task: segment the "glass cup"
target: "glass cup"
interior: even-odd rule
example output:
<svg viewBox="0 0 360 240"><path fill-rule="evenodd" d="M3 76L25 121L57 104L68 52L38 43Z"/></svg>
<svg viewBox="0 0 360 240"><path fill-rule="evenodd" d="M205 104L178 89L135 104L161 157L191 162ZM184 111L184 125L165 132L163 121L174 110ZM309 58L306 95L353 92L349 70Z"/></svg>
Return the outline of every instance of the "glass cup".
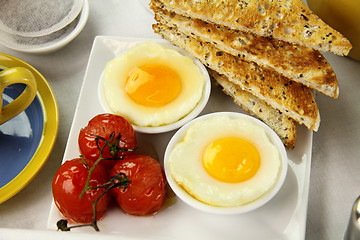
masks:
<svg viewBox="0 0 360 240"><path fill-rule="evenodd" d="M0 125L16 116L27 108L32 102L36 95L37 89L36 79L35 78L31 71L26 68L22 67L12 67L8 68L0 65ZM23 92L19 96L9 103L3 107L3 93L6 87L13 84L25 84L26 86Z"/></svg>
<svg viewBox="0 0 360 240"><path fill-rule="evenodd" d="M349 220L346 231L344 236L344 240L356 240L360 239L360 196L359 196L354 203L352 208L351 211Z"/></svg>

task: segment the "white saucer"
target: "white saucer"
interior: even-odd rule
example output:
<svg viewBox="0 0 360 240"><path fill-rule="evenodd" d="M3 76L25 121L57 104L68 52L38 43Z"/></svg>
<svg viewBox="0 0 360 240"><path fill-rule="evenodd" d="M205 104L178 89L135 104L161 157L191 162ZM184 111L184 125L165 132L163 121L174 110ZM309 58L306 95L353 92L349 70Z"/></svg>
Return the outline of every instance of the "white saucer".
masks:
<svg viewBox="0 0 360 240"><path fill-rule="evenodd" d="M88 19L89 13L89 5L88 0L85 0L83 8L78 17L71 23L65 28L56 32L65 31L59 38L55 39L44 44L36 45L31 45L24 43L23 44L18 42L16 43L8 39L0 39L0 44L5 46L16 51L27 53L37 54L41 54L53 52L63 47L69 43L81 32L85 25Z"/></svg>

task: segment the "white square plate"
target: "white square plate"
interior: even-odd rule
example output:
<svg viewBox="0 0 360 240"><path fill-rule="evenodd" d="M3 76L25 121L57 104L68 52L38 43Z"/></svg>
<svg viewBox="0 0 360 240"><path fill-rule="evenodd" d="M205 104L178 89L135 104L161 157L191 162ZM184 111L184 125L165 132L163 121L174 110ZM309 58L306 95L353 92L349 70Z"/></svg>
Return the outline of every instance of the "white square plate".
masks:
<svg viewBox="0 0 360 240"><path fill-rule="evenodd" d="M113 237L115 233L117 238L132 239L204 239L208 240L217 239L284 239L299 240L305 238L305 234L312 146L312 132L302 126L298 126L297 142L294 150L288 151L289 163L288 173L284 185L277 195L267 204L253 212L240 215L224 216L204 213L191 208L175 197L167 201L164 208L157 214L153 216L141 217L130 216L125 214L114 205L98 223L102 237ZM86 125L90 119L96 115L104 112L100 104L98 96L98 84L103 70L107 62L118 56L125 49L145 40L166 41L159 39L152 39L130 38L98 36L95 39L89 60L63 159L63 161L78 157L79 153L77 141L79 130ZM166 146L175 131L166 133L150 135L144 134L137 134L139 146L146 153L154 156L154 150L162 163ZM218 88L213 86L208 104L201 114L222 111L244 112L234 103L232 99L221 92ZM48 229L56 229L56 222L62 217L53 203L48 218ZM89 233L94 232L93 228L78 228L71 231ZM98 234L87 235L97 238Z"/></svg>

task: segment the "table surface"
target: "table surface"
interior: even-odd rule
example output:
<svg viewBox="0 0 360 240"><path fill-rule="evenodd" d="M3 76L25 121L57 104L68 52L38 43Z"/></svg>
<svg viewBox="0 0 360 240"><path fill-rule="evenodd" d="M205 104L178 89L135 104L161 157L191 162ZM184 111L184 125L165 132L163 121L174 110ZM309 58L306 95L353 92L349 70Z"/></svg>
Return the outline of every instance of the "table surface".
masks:
<svg viewBox="0 0 360 240"><path fill-rule="evenodd" d="M45 76L55 94L58 103L60 117L58 137L53 150L46 164L35 178L21 191L16 195L0 205L0 238L8 236L20 236L21 234L36 233L36 238L46 237L46 228L49 210L52 202L51 189L51 181L57 169L61 163L71 125L94 38L99 35L110 36L135 37L160 37L152 31L151 25L154 21L152 13L143 6L140 1L116 0L103 1L90 1L90 12L88 21L82 32L69 44L57 52L41 55L33 55L14 51L0 45L0 52L15 56L31 64ZM306 233L306 240L337 239L342 239L349 217L352 204L360 193L360 163L358 159L360 152L360 105L360 63L349 58L336 56L331 54L325 54L337 75L340 87L340 97L335 100L317 93L316 99L321 115L321 124L318 132L314 134Z"/></svg>

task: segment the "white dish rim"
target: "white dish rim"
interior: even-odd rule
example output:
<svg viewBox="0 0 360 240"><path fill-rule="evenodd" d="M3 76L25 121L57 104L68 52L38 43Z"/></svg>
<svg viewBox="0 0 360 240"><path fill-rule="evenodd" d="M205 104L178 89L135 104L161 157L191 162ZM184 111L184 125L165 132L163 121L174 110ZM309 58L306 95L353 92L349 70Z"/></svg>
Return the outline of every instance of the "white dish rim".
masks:
<svg viewBox="0 0 360 240"><path fill-rule="evenodd" d="M69 43L82 31L86 24L89 16L89 5L88 0L84 0L84 4L79 16L79 21L74 29L66 36L65 37L58 40L55 40L52 44L41 47L27 48L15 47L11 45L1 42L0 43L5 46L11 49L19 52L35 54L41 54L50 53L60 49Z"/></svg>
<svg viewBox="0 0 360 240"><path fill-rule="evenodd" d="M230 215L246 213L254 210L262 206L271 200L278 192L281 188L286 178L288 166L288 157L284 145L276 133L267 125L261 121L251 116L242 113L234 112L215 112L200 116L187 123L176 132L171 139L166 148L164 156L164 169L167 180L171 188L180 199L193 208L209 213ZM281 169L276 183L274 187L264 195L258 199L245 205L234 207L218 207L205 204L194 198L189 194L180 186L176 182L171 175L168 164L169 162L169 155L179 141L181 142L189 128L197 122L219 116L228 116L232 119L247 119L259 126L263 127L271 143L275 145L279 152L281 160Z"/></svg>
<svg viewBox="0 0 360 240"><path fill-rule="evenodd" d="M200 70L204 79L204 84L201 98L194 109L186 115L177 121L166 125L150 127L140 126L132 124L132 126L136 132L150 134L155 134L169 132L179 128L199 115L205 107L209 99L211 90L211 80L208 72L205 66L197 59L193 57L183 50L178 47L173 45L166 41L160 41L155 39L153 40L144 40L143 42L137 43L137 45L142 43L151 41L157 43L161 45L175 50L181 54L185 56L189 57L194 61L196 65ZM102 72L98 87L98 97L101 105L103 109L107 112L112 112L105 102L104 98L102 82L103 82L103 72ZM115 58L125 53L129 48L125 49L117 56Z"/></svg>
<svg viewBox="0 0 360 240"><path fill-rule="evenodd" d="M178 228L185 226L193 230L190 236L200 239L212 239L219 235L217 231L210 235L209 227L203 228L204 224L200 223L202 228L198 230L191 225L188 220L192 215L214 225L218 229L223 227L231 232L238 232L234 221L249 218L250 222L242 222L246 225L238 229L245 230L244 234L252 239L264 239L263 233L268 234L265 238L278 239L292 239L295 235L299 239L305 239L306 222L309 188L313 132L302 126L298 126L297 145L294 150L288 151L289 163L289 170L284 186L276 196L267 204L253 212L237 215L211 215L193 209L179 199L176 202L175 206L171 206L155 216L148 218L133 218L114 212L110 211L108 216L98 223L102 232L101 236L111 238L116 237L131 239L166 239L180 237L189 237L187 231L182 231ZM101 73L96 66L103 66L105 60L109 60L116 56L119 48L144 40L153 40L166 41L157 37L130 37L108 36L99 35L95 37L78 100L62 161L78 156L78 149L76 142L78 131L93 115L103 113L97 97L91 98L89 94L96 95L98 90L92 86L97 86ZM217 100L210 98L207 105L202 114L215 111L217 105L213 106L213 102L219 104L218 109L229 111L244 112L216 88L212 89L227 100L225 105ZM129 233L127 227L133 228L128 224L123 230L119 229L119 224L111 225L111 219L119 221L128 220L132 223L138 223L145 228L149 226L146 232L141 231ZM47 228L56 231L56 222L61 216L52 201L49 213ZM164 140L173 132L156 135L139 134L147 141L154 138L157 145L165 151ZM81 228L74 230L82 236L97 238L92 229ZM253 228L251 224L255 218L260 220L259 224L266 223L264 231L258 232L258 227ZM95 108L88 108L88 99ZM155 226L161 227L164 232L158 230ZM181 214L173 218L174 213ZM222 221L231 225L231 229ZM236 235L230 235L234 237L228 239L236 239ZM274 212L277 208L281 212ZM217 220L211 220L211 216ZM225 237L222 231L221 236ZM160 156L161 161L164 156ZM282 200L280 203L276 199ZM136 226L136 231L140 229ZM183 218L184 223L180 222Z"/></svg>

